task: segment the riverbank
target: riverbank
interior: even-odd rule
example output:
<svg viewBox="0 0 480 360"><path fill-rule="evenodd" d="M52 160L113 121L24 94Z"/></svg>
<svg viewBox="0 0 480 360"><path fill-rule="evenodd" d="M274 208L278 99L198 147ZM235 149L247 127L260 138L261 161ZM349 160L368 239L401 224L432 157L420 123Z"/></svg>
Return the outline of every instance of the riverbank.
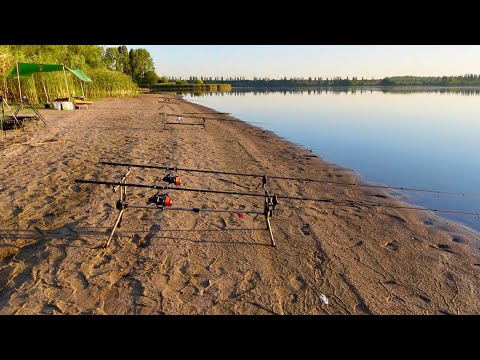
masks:
<svg viewBox="0 0 480 360"><path fill-rule="evenodd" d="M44 112L48 123L23 145L11 145L1 150L0 233L0 313L139 314L429 314L480 312L478 281L480 267L479 236L429 213L404 209L341 207L326 203L281 201L271 222L278 247L271 248L262 217L228 215L129 210L109 249L101 250L115 219L115 197L110 188L73 184L75 178L118 180L125 169L96 165L101 160L150 164L170 164L178 166L348 181L357 181L356 175L347 169L323 161L311 153L269 132L239 121L206 120L206 131L198 127L165 125L160 113L215 112L200 105L178 100L177 96L149 94L126 100L108 99L99 101L87 110ZM269 187L273 193L295 196L400 204L385 191L270 179ZM175 205L217 208L263 209L261 199L223 195L172 192ZM187 187L223 189L234 191L257 191L258 180L231 176L205 176L179 172ZM129 181L149 184L160 180L164 172L134 169ZM131 190L128 195L140 204L156 191ZM226 116L208 114L210 118Z"/></svg>

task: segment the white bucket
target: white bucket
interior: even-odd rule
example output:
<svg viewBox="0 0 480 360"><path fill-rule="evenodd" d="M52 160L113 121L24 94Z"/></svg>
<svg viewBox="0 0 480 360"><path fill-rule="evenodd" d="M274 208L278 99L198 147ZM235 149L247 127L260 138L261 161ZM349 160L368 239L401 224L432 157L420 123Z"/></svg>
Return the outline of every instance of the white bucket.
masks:
<svg viewBox="0 0 480 360"><path fill-rule="evenodd" d="M57 110L61 110L61 103L59 102L53 102L53 108Z"/></svg>
<svg viewBox="0 0 480 360"><path fill-rule="evenodd" d="M74 110L74 104L71 102L61 102L61 106L62 110Z"/></svg>

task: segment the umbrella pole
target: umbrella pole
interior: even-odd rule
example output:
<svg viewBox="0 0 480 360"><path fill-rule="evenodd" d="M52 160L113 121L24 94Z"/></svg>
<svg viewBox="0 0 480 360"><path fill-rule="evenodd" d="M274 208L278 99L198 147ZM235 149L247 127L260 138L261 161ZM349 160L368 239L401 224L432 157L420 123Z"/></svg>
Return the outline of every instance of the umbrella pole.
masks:
<svg viewBox="0 0 480 360"><path fill-rule="evenodd" d="M22 94L20 81L19 72L19 66L17 61L16 63L17 77L19 89L20 101L21 104L22 102Z"/></svg>
<svg viewBox="0 0 480 360"><path fill-rule="evenodd" d="M69 100L70 100L70 94L67 80L66 76L65 67L63 64L64 81L65 80L66 87Z"/></svg>
<svg viewBox="0 0 480 360"><path fill-rule="evenodd" d="M47 103L51 103L50 102L47 90L46 89L46 88L43 75L41 75L41 79L42 83L46 98Z"/></svg>
<svg viewBox="0 0 480 360"><path fill-rule="evenodd" d="M81 80L80 79L80 83L82 91L82 96L84 99L85 100L84 90L83 85Z"/></svg>

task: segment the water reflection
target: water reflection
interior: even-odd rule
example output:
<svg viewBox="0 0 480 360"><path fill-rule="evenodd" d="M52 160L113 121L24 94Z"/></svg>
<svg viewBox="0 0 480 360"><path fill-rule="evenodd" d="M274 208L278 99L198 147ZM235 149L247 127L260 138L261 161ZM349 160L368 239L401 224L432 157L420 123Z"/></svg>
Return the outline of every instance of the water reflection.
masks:
<svg viewBox="0 0 480 360"><path fill-rule="evenodd" d="M187 98L195 97L197 102L223 112L228 112L241 119L270 130L294 142L312 149L326 160L354 169L367 180L390 185L432 189L455 192L480 193L480 159L478 155L480 148L478 139L480 134L480 102L475 96L480 94L480 88L444 89L440 88L418 89L394 89L390 91L358 88L350 89L260 90L251 91L237 90L227 93L205 93L200 97L188 94ZM480 212L480 198L444 196L414 193L408 193L409 201L422 206ZM480 231L480 219L475 217L442 215Z"/></svg>
<svg viewBox="0 0 480 360"><path fill-rule="evenodd" d="M422 93L458 95L467 96L480 95L480 88L431 88L407 87L379 88L372 87L366 88L352 88L317 88L305 89L301 88L294 89L290 88L286 89L271 88L265 89L249 89L251 88L241 89L237 88L228 92L223 91L211 92L175 92L179 95L185 95L194 97L213 96L223 96L227 95L234 96L245 96L246 94L261 95L266 95L274 93L286 95L298 94L303 95L324 95L331 94L335 95L348 94L360 94L377 92L381 92L385 94L415 94Z"/></svg>

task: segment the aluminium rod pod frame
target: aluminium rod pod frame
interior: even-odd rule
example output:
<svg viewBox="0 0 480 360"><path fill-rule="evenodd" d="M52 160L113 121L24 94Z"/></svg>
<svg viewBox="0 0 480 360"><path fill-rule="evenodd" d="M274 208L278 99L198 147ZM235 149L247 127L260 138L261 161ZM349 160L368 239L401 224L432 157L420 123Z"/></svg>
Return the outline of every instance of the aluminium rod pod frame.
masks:
<svg viewBox="0 0 480 360"><path fill-rule="evenodd" d="M206 120L204 117L203 120L201 123L195 123L177 122L164 122L164 124L163 129L165 130L166 129L166 125L179 125L196 126L202 126L205 131L206 131Z"/></svg>
<svg viewBox="0 0 480 360"><path fill-rule="evenodd" d="M264 201L264 207L263 211L257 210L244 210L226 209L175 207L171 207L171 200L167 194L158 194L148 199L147 203L152 203L155 205L145 205L131 204L127 202L126 189L129 185L126 181L131 171L129 166L127 171L124 175L119 183L114 183L113 189L114 194L120 189L120 195L115 207L119 211L113 227L108 239L105 244L104 248L108 247L117 228L121 226L124 213L127 208L154 210L189 211L196 213L204 212L217 213L247 214L256 215L263 215L266 223L266 230L268 230L272 247L276 246L271 226L270 219L273 215L275 208L278 203L277 196L269 194L266 188L267 176L262 177L262 183L265 194ZM167 187L163 189L169 189Z"/></svg>

